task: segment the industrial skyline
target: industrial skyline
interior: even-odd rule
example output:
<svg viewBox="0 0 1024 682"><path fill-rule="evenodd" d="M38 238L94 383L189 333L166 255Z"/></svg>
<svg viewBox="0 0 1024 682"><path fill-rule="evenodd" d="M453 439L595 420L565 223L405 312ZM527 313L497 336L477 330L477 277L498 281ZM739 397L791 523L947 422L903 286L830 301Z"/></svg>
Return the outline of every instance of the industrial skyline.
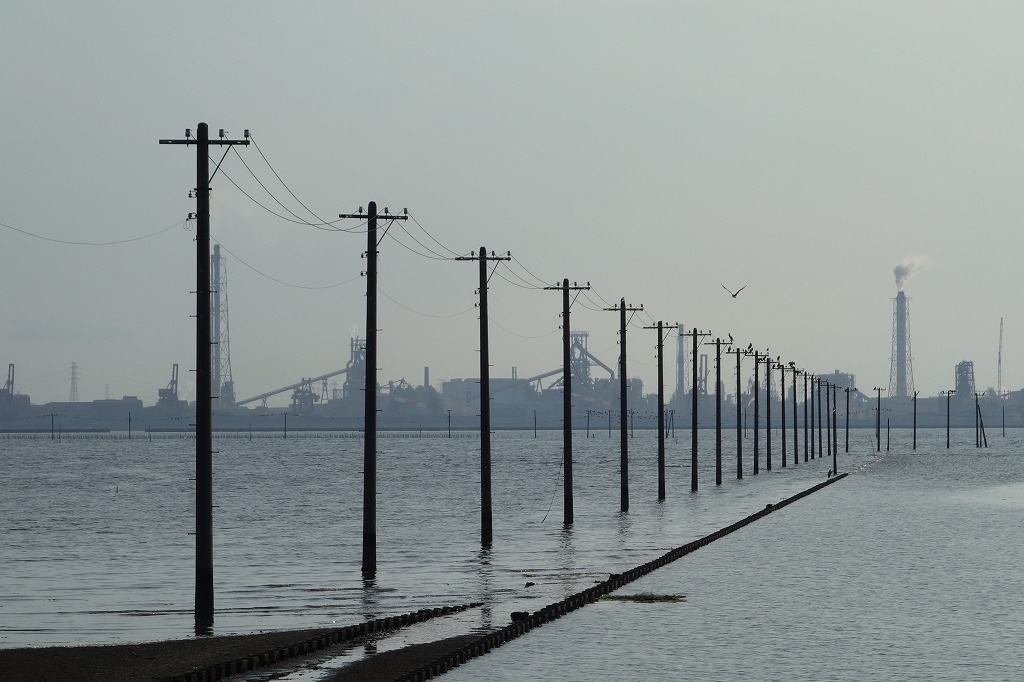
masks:
<svg viewBox="0 0 1024 682"><path fill-rule="evenodd" d="M594 286L573 311L575 329L590 331L590 351L612 365L617 355L616 324L598 311L623 297L645 307L635 324L684 322L760 346L813 372L850 371L864 387L885 385L891 366L891 268L907 259L919 269L904 289L914 308L913 384L925 396L952 388L958 362L971 360L978 389L1024 387L1014 313L1020 287L1017 191L1022 175L1020 96L1005 83L1024 63L1024 51L1014 33L1024 9L988 3L962 9L925 3L859 3L856 8L783 3L761 6L727 2L671 6L603 2L595 8L508 3L339 7L326 3L293 8L190 5L165 9L118 2L54 13L27 2L5 9L1 69L6 90L0 245L6 255L0 362L17 364L18 389L40 404L69 397L72 362L80 400L135 394L150 404L178 362L183 396L192 397L195 248L185 218L193 210L194 158L155 144L203 121L236 137L247 127L261 146L226 155L213 179L212 230L231 272L231 367L239 398L344 367L351 337L364 336L363 234L331 219L374 201L412 216L380 243L380 378L417 382L428 365L434 382L477 375L475 276L448 260L483 247L514 257L495 271L490 290L493 376L536 374L559 366L559 302L534 290L568 279ZM655 390L654 340L638 335L629 345L629 371ZM999 380L997 370L1001 318L1006 328ZM214 27L229 23L237 29L226 39ZM365 28L336 39L338 26Z"/></svg>

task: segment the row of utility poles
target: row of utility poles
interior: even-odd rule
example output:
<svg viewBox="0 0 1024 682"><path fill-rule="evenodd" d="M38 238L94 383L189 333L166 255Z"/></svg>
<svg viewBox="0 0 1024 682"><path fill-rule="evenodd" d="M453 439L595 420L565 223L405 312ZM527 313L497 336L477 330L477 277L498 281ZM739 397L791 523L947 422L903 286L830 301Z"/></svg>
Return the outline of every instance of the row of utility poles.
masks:
<svg viewBox="0 0 1024 682"><path fill-rule="evenodd" d="M248 130L242 140L231 140L221 130L218 139L210 140L207 123L199 123L195 138L188 129L183 139L161 139L160 144L196 145L197 296L196 361L196 560L195 620L197 634L210 633L214 614L213 574L212 411L210 232L210 146L249 145ZM364 406L363 516L362 571L365 579L373 579L376 573L377 379L377 294L378 220L407 220L408 214L378 213L376 202L369 202L367 210L338 216L367 221L366 278L366 368ZM491 263L511 259L511 254L497 255L481 247L478 254L455 259L479 262L480 381L480 426L481 544L487 547L492 543L489 356L487 290ZM560 287L547 287L562 292L564 453L563 458L564 479L563 524L573 525L571 326L571 294L590 289L564 280ZM629 306L623 297L617 306L605 309L619 313L620 445L620 510L626 512L629 507L627 415L627 314L642 311L644 306ZM749 347L725 352L736 352L737 392L737 478L743 478L741 423L741 355L754 355L755 423L753 474L759 473L759 366L764 363L766 376L775 367L781 368L784 387L786 366ZM836 471L835 386L790 366L793 372L793 464L798 462L796 398L796 373L804 373L804 422L805 462L808 458L807 381L816 387L818 414L818 452L821 457L821 387L832 391L829 448ZM673 329L661 321L647 328L658 332L658 500L665 500L665 408L663 350L666 329ZM722 339L716 339L716 485L722 484L721 393L721 369ZM698 490L697 461L698 401L697 366L694 361L692 427L691 490ZM767 401L766 469L771 470L771 399ZM782 401L782 467L786 467L786 408ZM694 359L701 339L710 336L710 332L691 331ZM810 453L814 456L812 407Z"/></svg>

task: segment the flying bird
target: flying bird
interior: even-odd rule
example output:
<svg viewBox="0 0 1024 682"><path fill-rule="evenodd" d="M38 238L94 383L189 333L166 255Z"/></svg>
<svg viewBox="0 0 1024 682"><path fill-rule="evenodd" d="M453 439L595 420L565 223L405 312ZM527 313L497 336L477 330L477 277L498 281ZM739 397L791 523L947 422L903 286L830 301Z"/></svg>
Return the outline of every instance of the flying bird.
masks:
<svg viewBox="0 0 1024 682"><path fill-rule="evenodd" d="M723 283L721 286L730 294L732 298L737 298L740 292L744 290L747 285L744 285L734 292L727 287Z"/></svg>

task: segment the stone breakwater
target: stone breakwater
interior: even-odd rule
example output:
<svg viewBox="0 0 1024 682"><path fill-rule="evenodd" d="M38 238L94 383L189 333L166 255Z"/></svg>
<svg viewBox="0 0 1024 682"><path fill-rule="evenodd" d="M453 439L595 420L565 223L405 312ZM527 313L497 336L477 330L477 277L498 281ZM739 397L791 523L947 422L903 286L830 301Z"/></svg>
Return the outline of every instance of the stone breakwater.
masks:
<svg viewBox="0 0 1024 682"><path fill-rule="evenodd" d="M624 572L610 575L608 579L558 602L553 603L533 612L514 612L509 625L482 636L472 642L454 649L428 664L399 677L397 682L419 682L430 679L486 653L533 630L597 600L634 581L746 526L780 509L845 478L849 474L843 473L774 504L769 504L764 508L730 525L674 549L655 559Z"/></svg>

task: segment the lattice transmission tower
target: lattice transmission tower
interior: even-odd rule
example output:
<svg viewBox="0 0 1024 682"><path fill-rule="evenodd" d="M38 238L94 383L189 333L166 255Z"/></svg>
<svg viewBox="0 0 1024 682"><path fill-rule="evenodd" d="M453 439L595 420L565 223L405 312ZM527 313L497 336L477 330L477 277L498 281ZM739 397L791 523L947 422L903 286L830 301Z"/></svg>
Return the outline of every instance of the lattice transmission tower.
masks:
<svg viewBox="0 0 1024 682"><path fill-rule="evenodd" d="M79 402L78 385L78 368L77 363L72 362L70 373L70 383L69 402Z"/></svg>
<svg viewBox="0 0 1024 682"><path fill-rule="evenodd" d="M889 389L889 397L897 397L906 398L913 394L914 390L910 333L909 326L909 301L901 289L894 300L893 315L893 332L891 365Z"/></svg>
<svg viewBox="0 0 1024 682"><path fill-rule="evenodd" d="M230 358L230 346L226 262L220 252L220 244L214 244L211 259L211 304L212 322L211 326L213 334L212 345L213 362L212 375L212 387L215 404L222 406L233 406L236 401Z"/></svg>

